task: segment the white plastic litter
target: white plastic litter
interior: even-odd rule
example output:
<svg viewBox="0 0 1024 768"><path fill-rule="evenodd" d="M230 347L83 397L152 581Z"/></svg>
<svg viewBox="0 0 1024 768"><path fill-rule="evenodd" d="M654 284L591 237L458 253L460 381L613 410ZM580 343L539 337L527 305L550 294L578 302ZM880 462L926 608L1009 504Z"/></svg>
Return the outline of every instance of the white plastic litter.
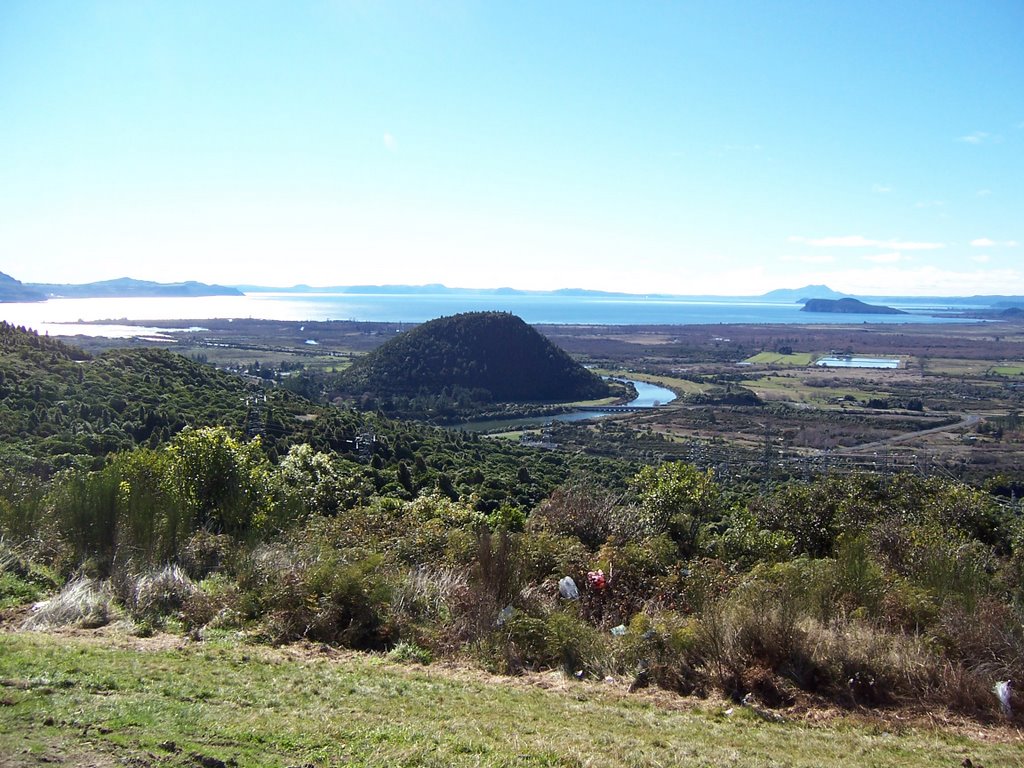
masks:
<svg viewBox="0 0 1024 768"><path fill-rule="evenodd" d="M562 597L566 599L575 600L579 599L580 594L577 586L573 579L569 576L564 576L559 582L559 592Z"/></svg>
<svg viewBox="0 0 1024 768"><path fill-rule="evenodd" d="M1012 716L1011 697L1011 681L1005 680L996 683L993 688L993 691L999 700L1003 714L1008 717Z"/></svg>

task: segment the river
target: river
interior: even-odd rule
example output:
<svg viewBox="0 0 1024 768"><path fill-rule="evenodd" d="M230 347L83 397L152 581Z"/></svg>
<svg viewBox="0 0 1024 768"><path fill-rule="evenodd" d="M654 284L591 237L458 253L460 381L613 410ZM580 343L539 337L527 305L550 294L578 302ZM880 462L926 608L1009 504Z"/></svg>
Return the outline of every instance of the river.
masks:
<svg viewBox="0 0 1024 768"><path fill-rule="evenodd" d="M453 428L474 432L487 432L499 430L510 430L520 427L532 427L541 426L556 421L572 422L606 417L612 414L603 411L581 410L552 416L529 417L467 422L453 425ZM643 381L614 377L618 380L630 383L637 389L637 397L625 404L630 407L641 408L651 408L666 404L676 399L676 394L670 389Z"/></svg>

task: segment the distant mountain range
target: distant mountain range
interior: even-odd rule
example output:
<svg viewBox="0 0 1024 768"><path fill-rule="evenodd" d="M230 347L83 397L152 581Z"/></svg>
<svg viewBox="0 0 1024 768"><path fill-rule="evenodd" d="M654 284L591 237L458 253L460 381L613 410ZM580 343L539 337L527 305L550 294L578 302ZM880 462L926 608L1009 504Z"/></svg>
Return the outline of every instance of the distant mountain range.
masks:
<svg viewBox="0 0 1024 768"><path fill-rule="evenodd" d="M25 302L44 301L50 298L111 298L134 297L139 298L172 297L233 296L244 295L236 288L227 286L206 284L194 281L178 283L163 283L125 278L81 284L64 284L22 283L0 271L0 302Z"/></svg>
<svg viewBox="0 0 1024 768"><path fill-rule="evenodd" d="M41 292L28 285L24 284L12 277L4 273L0 272L0 301L5 302L32 302L45 300L46 296Z"/></svg>
<svg viewBox="0 0 1024 768"><path fill-rule="evenodd" d="M393 284L389 285L312 286L301 284L288 287L272 287L247 284L228 286L190 281L178 283L164 283L126 278L79 284L23 283L0 271L0 302L44 301L49 298L91 298L236 296L248 293L288 293L292 294L337 293L357 295L541 296L640 299L732 300L805 304L812 299L836 300L855 297L835 291L825 285L809 285L792 289L776 289L757 296L691 295L661 293L639 294L570 288L547 291L518 289L506 287L480 289L451 287L440 284L410 285ZM936 307L959 310L1024 307L1024 296L993 295L948 297L896 296L864 296L856 297L873 303Z"/></svg>
<svg viewBox="0 0 1024 768"><path fill-rule="evenodd" d="M769 301L804 303L812 299L825 299L836 300L849 297L849 294L839 293L824 285L808 285L801 288L793 289L778 289L762 294L759 298Z"/></svg>

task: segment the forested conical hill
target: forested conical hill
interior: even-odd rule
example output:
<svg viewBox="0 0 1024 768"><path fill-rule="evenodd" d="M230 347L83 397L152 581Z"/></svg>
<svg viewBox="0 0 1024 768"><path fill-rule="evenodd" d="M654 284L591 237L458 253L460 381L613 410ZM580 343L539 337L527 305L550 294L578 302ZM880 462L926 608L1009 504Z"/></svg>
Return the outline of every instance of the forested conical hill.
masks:
<svg viewBox="0 0 1024 768"><path fill-rule="evenodd" d="M600 377L585 368L516 315L499 312L471 312L442 317L423 324L390 340L352 365L341 377L341 389L353 394L369 392L377 395L439 393L446 388L473 391L477 399L501 402L566 401L604 397L609 394L609 387Z"/></svg>

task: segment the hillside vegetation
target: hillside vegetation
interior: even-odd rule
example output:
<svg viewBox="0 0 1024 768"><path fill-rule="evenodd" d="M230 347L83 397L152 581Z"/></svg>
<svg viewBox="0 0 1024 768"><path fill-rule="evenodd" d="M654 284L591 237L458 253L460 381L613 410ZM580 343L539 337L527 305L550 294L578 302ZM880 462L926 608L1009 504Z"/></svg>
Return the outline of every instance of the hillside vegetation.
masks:
<svg viewBox="0 0 1024 768"><path fill-rule="evenodd" d="M115 350L93 357L72 346L0 322L0 454L7 466L34 467L42 472L77 464L94 465L97 458L142 444L159 444L186 426L243 425L247 411L247 400L255 391L242 380L167 352L153 349Z"/></svg>
<svg viewBox="0 0 1024 768"><path fill-rule="evenodd" d="M571 401L606 397L610 388L601 378L586 369L519 318L508 313L474 312L440 318L423 324L390 340L352 365L338 382L341 389L354 394L370 392L377 396L465 391L478 401Z"/></svg>
<svg viewBox="0 0 1024 768"><path fill-rule="evenodd" d="M630 467L583 456L535 453L506 442L482 440L477 436L406 423L311 402L280 387L263 388L259 383L221 372L168 351L147 348L117 349L93 357L76 347L0 322L0 480L47 478L63 468L100 469L108 462L108 456L140 447L156 448L166 444L186 428L225 427L233 436L259 436L263 450L273 462L299 444L329 455L361 487L406 499L435 488L453 499L467 498L481 511L492 512L503 504L530 506L574 473L595 473L623 484Z"/></svg>
<svg viewBox="0 0 1024 768"><path fill-rule="evenodd" d="M94 627L122 619L140 636L167 629L198 639L224 633L256 643L309 642L377 652L410 662L452 657L500 673L561 669L572 679L616 678L697 698L720 696L781 710L813 703L864 711L897 707L958 712L982 721L1020 722L1024 702L1011 684L1004 705L993 691L999 682L1024 679L1024 524L1019 505L945 477L822 474L768 487L721 481L714 471L654 456L642 467L578 453L543 451L311 403L278 388L266 392L169 354L118 352L116 365L8 326L1 361L12 413L30 419L6 439L7 454L39 458L40 468L6 463L0 471L0 608L25 606L18 625L41 630L73 624ZM57 472L41 431L71 398L116 414L112 397L162 401L170 418L187 412L194 421L164 439L162 428L140 442L117 421L126 447L108 452L89 443ZM79 414L68 434L96 430Z"/></svg>

